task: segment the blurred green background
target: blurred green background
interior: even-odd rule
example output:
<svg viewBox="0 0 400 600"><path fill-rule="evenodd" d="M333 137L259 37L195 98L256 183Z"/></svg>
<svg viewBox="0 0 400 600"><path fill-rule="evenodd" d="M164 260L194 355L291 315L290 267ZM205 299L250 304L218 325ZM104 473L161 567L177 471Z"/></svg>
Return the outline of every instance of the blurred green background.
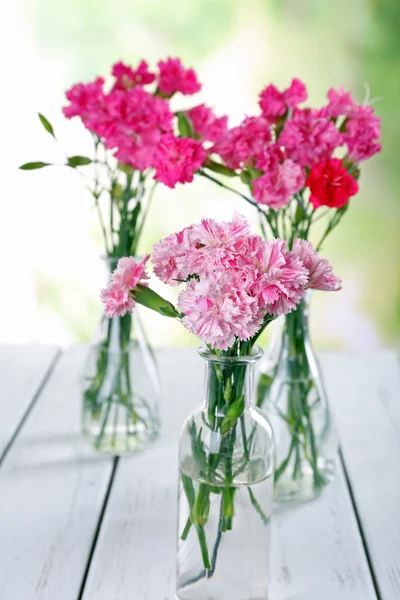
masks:
<svg viewBox="0 0 400 600"><path fill-rule="evenodd" d="M77 174L57 169L29 174L17 172L16 167L27 160L53 160L61 153L42 130L35 114L39 109L52 121L66 150L77 155L91 152L88 140L78 122L68 122L61 116L64 90L76 82L109 72L111 64L120 59L134 63L143 58L152 63L168 55L177 56L197 70L204 85L199 101L206 99L220 113L228 113L233 124L257 110L257 94L269 82L285 87L295 75L307 83L310 104L322 105L328 88L343 86L351 90L356 100L362 102L368 85L382 121L382 153L362 165L361 190L341 224L325 244L324 252L344 281L344 290L337 294L315 294L312 326L317 345L359 350L380 345L398 345L400 336L399 203L400 175L398 160L400 77L400 0L246 0L113 0L6 0L1 7L0 23L3 57L2 82L12 80L3 99L3 134L9 143L2 151L3 187L3 257L7 257L3 276L20 286L24 280L24 294L3 298L0 341L32 341L67 343L89 340L101 315L97 292L104 276L98 257L101 253L101 242L89 196ZM236 208L255 220L255 215L238 200L203 180L172 190L158 189L141 248L147 251L157 239L205 216L228 218ZM174 323L166 323L161 317L145 315L151 338L158 344L197 342Z"/></svg>

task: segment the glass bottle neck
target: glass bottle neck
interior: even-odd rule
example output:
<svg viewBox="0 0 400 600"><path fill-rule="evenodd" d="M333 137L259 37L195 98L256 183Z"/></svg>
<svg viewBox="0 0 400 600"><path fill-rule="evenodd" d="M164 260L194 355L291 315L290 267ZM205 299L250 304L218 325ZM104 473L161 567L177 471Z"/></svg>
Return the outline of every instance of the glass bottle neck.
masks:
<svg viewBox="0 0 400 600"><path fill-rule="evenodd" d="M207 360L206 367L205 392L204 397L204 409L208 416L211 425L215 425L216 419L224 428L223 422L227 427L229 420L233 421L240 417L244 409L254 406L254 374L255 360L250 361L233 359L224 359L223 361L213 360Z"/></svg>

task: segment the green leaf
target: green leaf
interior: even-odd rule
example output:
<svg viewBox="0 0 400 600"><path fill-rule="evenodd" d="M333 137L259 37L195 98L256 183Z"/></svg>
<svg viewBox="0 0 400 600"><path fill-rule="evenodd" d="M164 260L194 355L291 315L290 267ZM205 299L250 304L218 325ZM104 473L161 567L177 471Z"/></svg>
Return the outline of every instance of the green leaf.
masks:
<svg viewBox="0 0 400 600"><path fill-rule="evenodd" d="M52 135L55 138L54 130L52 126L48 120L42 114L38 113L39 118L42 124L46 131Z"/></svg>
<svg viewBox="0 0 400 600"><path fill-rule="evenodd" d="M255 179L259 178L263 173L262 171L253 167L248 166L248 170L250 174L252 180Z"/></svg>
<svg viewBox="0 0 400 600"><path fill-rule="evenodd" d="M68 161L67 165L73 168L79 167L80 166L84 166L88 165L92 163L91 159L87 157L77 155L77 156L68 157L67 160Z"/></svg>
<svg viewBox="0 0 400 600"><path fill-rule="evenodd" d="M231 380L229 379L228 379L225 385L223 394L225 402L229 402L231 396L232 388Z"/></svg>
<svg viewBox="0 0 400 600"><path fill-rule="evenodd" d="M224 175L228 177L234 177L237 175L235 171L223 165L209 159L205 162L205 167L214 172Z"/></svg>
<svg viewBox="0 0 400 600"><path fill-rule="evenodd" d="M136 227L137 220L141 210L141 203L142 202L138 201L131 213L131 223L130 225L131 231L135 231Z"/></svg>
<svg viewBox="0 0 400 600"><path fill-rule="evenodd" d="M254 507L263 521L264 525L268 525L271 519L271 517L266 515L262 509L261 505L259 503L255 497L253 492L249 486L248 490L251 502Z"/></svg>
<svg viewBox="0 0 400 600"><path fill-rule="evenodd" d="M123 172L127 175L131 175L133 173L133 169L130 165L126 165L120 162L118 162L118 169Z"/></svg>
<svg viewBox="0 0 400 600"><path fill-rule="evenodd" d="M35 162L32 162L26 163L18 167L22 170L32 170L39 169L43 168L47 166L52 166L50 165L52 164L39 161Z"/></svg>
<svg viewBox="0 0 400 600"><path fill-rule="evenodd" d="M192 122L188 116L184 113L183 112L179 112L177 113L178 121L178 127L181 137L193 137L194 135L194 131Z"/></svg>
<svg viewBox="0 0 400 600"><path fill-rule="evenodd" d="M235 419L239 418L243 412L244 408L244 395L242 394L231 404L230 404L226 413L226 417L232 420Z"/></svg>
<svg viewBox="0 0 400 600"><path fill-rule="evenodd" d="M306 214L301 204L299 203L298 202L295 214L295 225L297 226L306 216Z"/></svg>
<svg viewBox="0 0 400 600"><path fill-rule="evenodd" d="M221 430L222 434L226 434L236 423L238 418L242 415L244 408L244 395L242 394L231 404L229 406L225 416L221 424Z"/></svg>
<svg viewBox="0 0 400 600"><path fill-rule="evenodd" d="M179 318L181 315L170 302L160 296L150 288L139 284L135 288L133 292L134 299L140 304L150 309L155 311L164 316L174 318Z"/></svg>
<svg viewBox="0 0 400 600"><path fill-rule="evenodd" d="M246 170L243 170L240 174L240 178L242 182L246 185L250 185L252 180L251 174Z"/></svg>

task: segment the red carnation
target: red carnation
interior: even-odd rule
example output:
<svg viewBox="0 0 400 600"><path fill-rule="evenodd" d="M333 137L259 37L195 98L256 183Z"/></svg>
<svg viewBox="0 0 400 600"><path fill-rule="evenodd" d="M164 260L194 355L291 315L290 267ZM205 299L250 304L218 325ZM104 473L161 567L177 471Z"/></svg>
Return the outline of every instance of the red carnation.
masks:
<svg viewBox="0 0 400 600"><path fill-rule="evenodd" d="M349 198L358 192L359 188L357 181L351 176L343 165L342 160L335 158L330 158L321 161L312 167L311 171L307 178L306 183L311 192L310 201L315 208L322 206L327 206L333 208L338 208L342 207L347 203Z"/></svg>

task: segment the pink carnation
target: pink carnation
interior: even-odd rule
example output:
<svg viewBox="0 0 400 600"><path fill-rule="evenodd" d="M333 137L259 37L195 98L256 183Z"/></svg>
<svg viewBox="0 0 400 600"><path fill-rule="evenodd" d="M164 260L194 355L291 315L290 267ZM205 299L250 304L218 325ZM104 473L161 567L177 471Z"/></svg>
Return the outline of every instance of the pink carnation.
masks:
<svg viewBox="0 0 400 600"><path fill-rule="evenodd" d="M286 314L295 308L304 295L304 289L307 282L308 271L299 259L286 250L286 242L278 239L266 241L259 236L251 236L247 242L246 253L251 263L257 268L257 274L251 288L252 295L259 298L260 306L264 307L265 312L276 315Z"/></svg>
<svg viewBox="0 0 400 600"><path fill-rule="evenodd" d="M292 249L291 253L300 259L308 271L308 279L307 288L329 291L337 291L341 289L342 285L341 279L334 275L332 268L327 260L320 257L310 242L296 238L293 243Z"/></svg>
<svg viewBox="0 0 400 600"><path fill-rule="evenodd" d="M290 87L282 92L280 92L276 86L272 84L268 85L260 94L260 100L259 104L262 111L262 116L270 122L275 122L278 118L283 116L289 108L294 108L300 103L307 99L307 92L304 83L296 78L292 80Z"/></svg>
<svg viewBox="0 0 400 600"><path fill-rule="evenodd" d="M195 132L201 140L216 142L221 139L223 135L227 133L227 126L228 116L223 116L218 118L210 108L203 104L201 104L191 109L186 113L192 123Z"/></svg>
<svg viewBox="0 0 400 600"><path fill-rule="evenodd" d="M213 152L217 153L228 167L232 169L237 169L247 164L254 165L256 160L263 154L266 146L271 141L271 134L268 121L261 117L247 117L240 125L229 130L225 136L213 147Z"/></svg>
<svg viewBox="0 0 400 600"><path fill-rule="evenodd" d="M149 279L146 270L146 264L150 257L150 255L146 255L143 259L139 260L133 257L123 257L119 259L117 266L112 275L111 282L120 285L123 289L130 290L134 289L138 283L145 284L145 281Z"/></svg>
<svg viewBox="0 0 400 600"><path fill-rule="evenodd" d="M223 271L218 273L212 273L198 281L193 279L188 284L186 288L180 295L178 301L178 307L185 315L182 321L185 327L206 343L217 349L226 350L234 344L236 337L242 340L246 340L255 335L261 326L263 318L263 314L259 308L257 299L247 294L233 273Z"/></svg>
<svg viewBox="0 0 400 600"><path fill-rule="evenodd" d="M285 114L287 107L284 98L283 93L279 91L275 85L269 84L260 94L260 99L259 104L262 111L263 117L272 121Z"/></svg>
<svg viewBox="0 0 400 600"><path fill-rule="evenodd" d="M290 86L283 93L284 99L288 107L293 109L299 104L307 100L307 90L305 85L299 78L294 78L292 81Z"/></svg>
<svg viewBox="0 0 400 600"><path fill-rule="evenodd" d="M257 167L265 171L265 174L252 181L254 199L260 204L268 205L271 209L278 209L287 205L294 193L302 189L305 182L305 176L304 169L298 164L289 159L281 161L282 153L273 149L263 155L262 159L258 161Z"/></svg>
<svg viewBox="0 0 400 600"><path fill-rule="evenodd" d="M111 318L117 316L123 316L134 307L135 303L130 293L138 284L147 285L148 276L146 272L146 264L149 258L149 254L140 260L130 257L124 257L119 260L116 270L113 272L109 286L105 289L101 290L101 299L105 306L105 315Z"/></svg>
<svg viewBox="0 0 400 600"><path fill-rule="evenodd" d="M117 79L112 89L128 89L138 85L142 86L154 82L155 78L155 75L149 71L147 61L142 60L136 69L133 69L121 61L113 65L112 70L112 75Z"/></svg>
<svg viewBox="0 0 400 600"><path fill-rule="evenodd" d="M348 116L353 109L356 105L352 97L350 92L346 92L342 87L338 90L331 88L328 92L327 96L329 101L328 105L322 109L324 116L328 116L335 119L341 116Z"/></svg>
<svg viewBox="0 0 400 600"><path fill-rule="evenodd" d="M250 231L248 222L242 215L235 213L231 222L218 222L212 219L203 219L199 225L194 225L190 228L189 237L191 247L189 252L178 260L182 270L186 271L189 274L196 274L198 275L207 274L215 270L234 268L241 267L239 253L243 241Z"/></svg>
<svg viewBox="0 0 400 600"><path fill-rule="evenodd" d="M104 79L99 77L93 82L86 84L79 83L74 85L66 92L66 96L70 103L69 105L63 108L64 115L68 118L79 116L82 120L85 126L91 131L101 135L101 130L99 133L99 126L107 117L107 106L106 97L103 91Z"/></svg>
<svg viewBox="0 0 400 600"><path fill-rule="evenodd" d="M283 131L279 138L279 144L284 146L289 157L303 166L311 166L325 158L329 158L335 148L343 145L343 136L329 119L321 115L320 111L307 108L308 109L295 109L292 117L285 123Z"/></svg>
<svg viewBox="0 0 400 600"><path fill-rule="evenodd" d="M132 311L135 304L133 299L126 290L122 288L117 284L110 284L108 288L101 290L100 297L105 306L105 315L110 318L118 316L123 316L128 312Z"/></svg>
<svg viewBox="0 0 400 600"><path fill-rule="evenodd" d="M109 122L104 132L105 146L111 149L115 149L115 155L123 164L129 164L134 168L143 171L152 165L162 134L171 131L173 116L169 108L168 102L159 97L155 97L141 87L135 87L126 91L114 90L108 97L108 104Z"/></svg>
<svg viewBox="0 0 400 600"><path fill-rule="evenodd" d="M156 168L155 179L164 183L167 187L174 188L177 183L185 183L193 181L194 173L202 166L206 159L206 152L199 141L188 138L177 138L171 134L167 134L162 137L158 147L153 166Z"/></svg>
<svg viewBox="0 0 400 600"><path fill-rule="evenodd" d="M193 69L185 69L179 58L168 58L164 61L158 62L159 72L158 90L167 97L171 97L174 93L179 92L185 95L191 95L197 92L201 89L201 86L197 79L197 75Z"/></svg>
<svg viewBox="0 0 400 600"><path fill-rule="evenodd" d="M185 280L190 273L187 268L186 264L183 260L178 263L179 259L184 257L191 249L189 239L190 227L184 229L179 233L168 236L153 246L152 259L154 267L154 271L158 278L165 283L172 285L178 285L180 280Z"/></svg>
<svg viewBox="0 0 400 600"><path fill-rule="evenodd" d="M380 119L375 115L372 107L365 105L358 105L350 113L345 125L344 141L347 143L349 157L352 161L357 162L368 159L375 154L381 151L381 145L379 141L381 136L380 127Z"/></svg>

